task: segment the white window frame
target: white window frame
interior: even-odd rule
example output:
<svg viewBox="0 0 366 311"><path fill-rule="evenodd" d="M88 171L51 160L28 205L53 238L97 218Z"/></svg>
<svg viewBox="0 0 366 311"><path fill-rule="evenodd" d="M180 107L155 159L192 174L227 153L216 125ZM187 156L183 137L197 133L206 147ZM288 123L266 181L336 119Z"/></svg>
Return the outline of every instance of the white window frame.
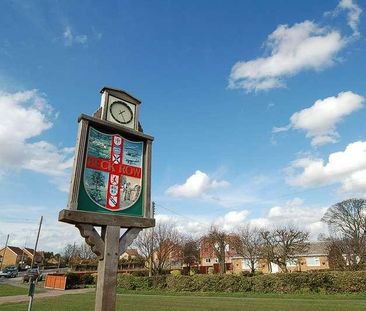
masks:
<svg viewBox="0 0 366 311"><path fill-rule="evenodd" d="M306 263L308 267L319 267L321 266L320 259L319 257L306 257Z"/></svg>

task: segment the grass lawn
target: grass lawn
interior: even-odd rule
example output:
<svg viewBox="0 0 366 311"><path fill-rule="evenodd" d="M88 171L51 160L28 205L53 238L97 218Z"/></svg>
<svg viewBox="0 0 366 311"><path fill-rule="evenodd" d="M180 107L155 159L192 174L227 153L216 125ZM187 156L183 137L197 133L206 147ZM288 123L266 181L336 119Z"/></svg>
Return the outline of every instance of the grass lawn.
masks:
<svg viewBox="0 0 366 311"><path fill-rule="evenodd" d="M28 291L29 287L28 283L26 284L22 284L18 286L14 286L6 284L1 284L0 282L0 297L6 296L23 295L28 295ZM43 283L38 283L36 286L36 293L38 292L42 292L44 291L43 287Z"/></svg>
<svg viewBox="0 0 366 311"><path fill-rule="evenodd" d="M201 311L233 311L237 310L254 311L342 311L356 311L366 310L366 302L365 295L313 295L309 294L305 295L271 295L261 294L243 296L231 295L198 295L195 293L182 293L178 295L166 293L159 295L155 293L145 294L133 292L125 292L118 294L117 310L124 311L139 311L143 310L156 311L162 311L166 310L173 311L194 310ZM89 293L80 295L67 295L39 300L35 297L34 310L41 311L83 311L94 310L94 294ZM26 303L16 304L1 305L1 311L22 311L26 309Z"/></svg>
<svg viewBox="0 0 366 311"><path fill-rule="evenodd" d="M23 295L27 295L28 294L28 290L25 288L21 287L17 287L4 284L0 284L0 297L5 296Z"/></svg>

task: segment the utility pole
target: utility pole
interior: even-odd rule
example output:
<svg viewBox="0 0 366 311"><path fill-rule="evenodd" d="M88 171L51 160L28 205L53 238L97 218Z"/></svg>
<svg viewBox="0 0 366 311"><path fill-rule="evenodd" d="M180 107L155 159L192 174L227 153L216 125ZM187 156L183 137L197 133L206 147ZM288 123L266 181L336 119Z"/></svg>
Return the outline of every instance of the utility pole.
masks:
<svg viewBox="0 0 366 311"><path fill-rule="evenodd" d="M149 275L151 278L152 274L153 256L154 245L154 227L152 227L151 230L151 241L150 250L149 267ZM152 205L152 218L154 218L155 214L155 203L153 200Z"/></svg>
<svg viewBox="0 0 366 311"><path fill-rule="evenodd" d="M29 279L29 293L28 291L29 300L28 311L30 311L32 310L32 306L35 288L35 283L33 279L32 274L30 274ZM33 257L31 263L31 269L33 269L34 262L35 260L36 252L38 244L41 227L42 226L43 216L41 216L37 236L33 253Z"/></svg>
<svg viewBox="0 0 366 311"><path fill-rule="evenodd" d="M5 253L7 248L9 238L9 234L8 233L7 237L3 253L1 262L0 263L0 271L2 270L3 262L5 257Z"/></svg>

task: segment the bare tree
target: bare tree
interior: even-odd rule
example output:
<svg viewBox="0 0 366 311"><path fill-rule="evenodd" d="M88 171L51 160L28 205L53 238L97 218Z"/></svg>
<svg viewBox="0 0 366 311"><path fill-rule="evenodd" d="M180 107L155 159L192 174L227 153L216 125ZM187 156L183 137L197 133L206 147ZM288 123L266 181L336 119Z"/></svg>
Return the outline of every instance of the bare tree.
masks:
<svg viewBox="0 0 366 311"><path fill-rule="evenodd" d="M84 242L78 247L79 253L80 260L81 259L95 259L96 257L96 256L91 249L89 245Z"/></svg>
<svg viewBox="0 0 366 311"><path fill-rule="evenodd" d="M160 274L166 269L170 267L173 263L178 262L182 260L181 237L174 225L165 223L160 223L155 227L154 232L154 261L153 259L154 270L156 274Z"/></svg>
<svg viewBox="0 0 366 311"><path fill-rule="evenodd" d="M225 273L226 269L225 260L225 252L229 243L229 239L228 235L225 231L221 230L218 228L213 226L210 230L206 238L205 238L212 248L217 259L220 267L220 273Z"/></svg>
<svg viewBox="0 0 366 311"><path fill-rule="evenodd" d="M77 255L76 245L74 244L67 244L64 249L63 252L63 257L66 264L68 264L72 262L73 260Z"/></svg>
<svg viewBox="0 0 366 311"><path fill-rule="evenodd" d="M150 230L145 230L141 232L135 241L134 244L138 249L140 253L145 260L147 267L151 261L153 274L161 274L165 270L169 268L173 262L181 261L182 257L182 251L180 241L180 236L173 224L159 223L154 229L154 231Z"/></svg>
<svg viewBox="0 0 366 311"><path fill-rule="evenodd" d="M235 246L237 253L249 261L250 268L252 273L254 273L259 259L261 254L262 248L262 238L259 229L255 227L251 227L248 225L239 228L236 233L238 238L236 241Z"/></svg>
<svg viewBox="0 0 366 311"><path fill-rule="evenodd" d="M141 232L140 232L138 236L134 241L134 245L138 250L140 255L141 255L145 262L145 266L148 268L152 261L153 252L154 246L154 236L153 231L150 227L150 229L145 229Z"/></svg>
<svg viewBox="0 0 366 311"><path fill-rule="evenodd" d="M200 253L199 244L199 239L195 239L192 237L184 237L182 241L182 247L183 263L186 264L190 271L191 266L199 262Z"/></svg>
<svg viewBox="0 0 366 311"><path fill-rule="evenodd" d="M341 202L337 203L330 207L328 209L322 218L323 222L327 223L331 234L333 238L338 241L337 245L345 258L347 265L357 268L362 267L366 262L366 199L349 199Z"/></svg>
<svg viewBox="0 0 366 311"><path fill-rule="evenodd" d="M272 262L276 264L280 267L283 272L288 272L287 263L292 260L298 255L305 252L309 246L308 240L309 236L309 233L300 230L293 227L282 227L272 230L261 230L262 244L262 254L267 260L269 264Z"/></svg>

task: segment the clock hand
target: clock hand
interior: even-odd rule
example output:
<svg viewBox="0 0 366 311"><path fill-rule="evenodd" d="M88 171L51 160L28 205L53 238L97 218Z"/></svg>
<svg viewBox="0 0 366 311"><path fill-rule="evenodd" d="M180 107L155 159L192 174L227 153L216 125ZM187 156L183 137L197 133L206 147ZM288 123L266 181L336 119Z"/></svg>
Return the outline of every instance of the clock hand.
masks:
<svg viewBox="0 0 366 311"><path fill-rule="evenodd" d="M120 114L124 122L126 122L125 117L124 119L123 113L126 112L121 110L120 109L119 116Z"/></svg>

